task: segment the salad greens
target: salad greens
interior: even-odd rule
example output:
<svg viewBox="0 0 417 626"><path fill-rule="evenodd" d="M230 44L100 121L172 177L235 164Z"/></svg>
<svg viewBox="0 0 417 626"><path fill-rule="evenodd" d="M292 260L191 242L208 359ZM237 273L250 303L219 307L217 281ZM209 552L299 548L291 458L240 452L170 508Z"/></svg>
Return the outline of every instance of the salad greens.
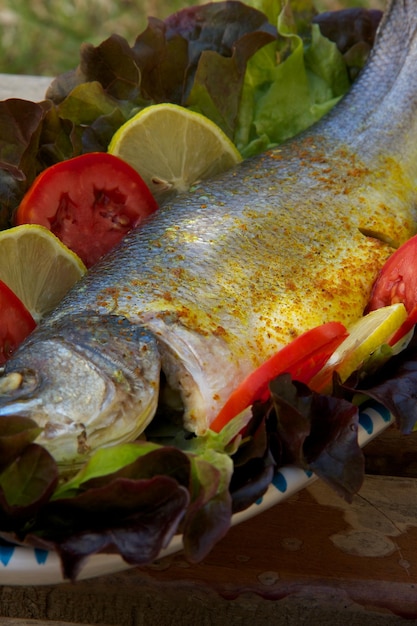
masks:
<svg viewBox="0 0 417 626"><path fill-rule="evenodd" d="M97 552L116 551L130 564L149 564L177 532L183 535L185 556L191 561L200 561L228 530L232 514L248 507L266 492L276 468L290 462L319 475L349 501L363 482L363 455L357 443L358 411L354 401L358 391L387 405L397 417L398 425L408 432L416 423L414 384L417 355L413 346L388 362L389 373L363 380L359 373L342 386L337 380L333 397L317 394L284 374L271 382L269 401L253 405L251 415L240 414L218 434L209 431L205 437L193 437L179 429L152 433L152 438L97 451L85 465L64 476L49 452L34 442L39 432L35 422L20 417L0 420L0 535L3 539L57 550L61 557L65 577L75 579L86 557ZM159 102L173 102L201 112L218 123L246 157L293 136L323 116L348 89L371 44L380 13L359 10L316 16L311 0L293 0L281 9L275 0L254 0L249 4L227 1L184 9L163 21L152 18L132 46L115 34L96 47L86 44L81 49L79 67L55 79L42 103L11 100L0 103L0 227L7 227L23 194L38 173L53 163L90 151L104 151L117 128L143 107Z"/></svg>
<svg viewBox="0 0 417 626"><path fill-rule="evenodd" d="M362 10L337 16L324 17L314 24L316 17L312 0L293 0L281 9L277 0L254 0L247 4L229 0L184 9L164 20L149 18L148 25L131 46L124 38L114 34L97 46L85 43L80 49L80 62L77 68L58 77L51 85L43 102L35 103L19 100L0 101L0 228L7 227L19 202L37 174L52 164L86 152L105 151L114 132L143 107L160 102L172 102L201 112L218 124L235 143L243 156L252 155L293 135L317 120L347 91L351 82L350 71L358 61L346 60L355 46L367 45L377 25L377 19L369 26L369 12ZM348 45L339 32L350 33ZM336 43L339 39L343 45L343 55Z"/></svg>

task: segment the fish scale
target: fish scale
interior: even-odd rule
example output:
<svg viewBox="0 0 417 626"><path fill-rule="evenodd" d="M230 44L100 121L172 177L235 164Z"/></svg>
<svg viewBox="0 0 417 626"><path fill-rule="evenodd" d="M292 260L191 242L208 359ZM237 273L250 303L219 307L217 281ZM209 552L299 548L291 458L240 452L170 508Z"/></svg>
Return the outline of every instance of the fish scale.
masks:
<svg viewBox="0 0 417 626"><path fill-rule="evenodd" d="M109 394L123 405L124 422L133 424L118 433L118 440L127 440L150 423L157 401L161 368L170 386L182 395L185 427L199 434L204 433L234 388L253 369L303 331L333 319L348 325L361 317L377 273L394 248L417 230L417 149L408 133L416 127L417 81L413 80L417 41L417 0L396 0L389 6L371 60L351 91L329 115L309 131L278 148L244 162L218 178L201 184L162 208L138 230L133 231L83 278L7 363L0 387L0 415L28 414L46 428L54 418L51 400L55 386L65 384L67 392L64 421L72 435L62 439L41 435L39 440L62 462L87 453L96 446L114 443L109 409ZM96 395L94 419L87 414L78 430L74 425L80 400L74 384L77 379L67 346L61 357L60 346L67 336L75 337L72 348L79 354L76 329L86 324L86 316L92 316L88 328L94 351L94 373L102 371L106 386L91 382L91 396ZM137 347L134 341L128 363L137 360L137 375L144 381L142 385L131 385L131 372L119 353L115 377L105 351L118 343L117 323L109 322L109 343L97 344L95 326L110 318L142 329ZM39 384L25 387L25 371L40 367ZM54 337L56 355L48 357L47 344ZM14 390L7 381L18 372L22 375ZM100 428L100 405L106 416L106 428ZM112 399L115 424L121 413ZM86 364L91 351L85 351Z"/></svg>

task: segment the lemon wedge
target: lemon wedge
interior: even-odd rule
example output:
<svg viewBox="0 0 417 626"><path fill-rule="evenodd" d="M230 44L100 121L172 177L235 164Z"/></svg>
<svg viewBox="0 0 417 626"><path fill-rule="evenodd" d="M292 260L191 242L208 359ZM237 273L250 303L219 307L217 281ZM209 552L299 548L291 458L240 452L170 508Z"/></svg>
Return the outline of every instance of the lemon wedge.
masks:
<svg viewBox="0 0 417 626"><path fill-rule="evenodd" d="M166 103L146 107L120 127L114 135L107 151L119 157L131 165L145 181L155 198L160 202L176 193L188 191L192 185L223 172L241 161L240 153L223 131L213 122L201 114L177 105Z"/></svg>
<svg viewBox="0 0 417 626"><path fill-rule="evenodd" d="M78 256L70 250L54 235L47 228L38 225L26 224L0 232L0 278L15 294L22 302L37 322L57 305L65 294L86 271L84 264Z"/></svg>
<svg viewBox="0 0 417 626"><path fill-rule="evenodd" d="M310 381L309 385L311 389L325 393L330 393L333 373L337 372L343 382L367 360L381 345L386 344L394 333L403 323L407 317L407 312L403 303L398 303L374 310L357 321L348 329L349 335L334 352L320 372Z"/></svg>

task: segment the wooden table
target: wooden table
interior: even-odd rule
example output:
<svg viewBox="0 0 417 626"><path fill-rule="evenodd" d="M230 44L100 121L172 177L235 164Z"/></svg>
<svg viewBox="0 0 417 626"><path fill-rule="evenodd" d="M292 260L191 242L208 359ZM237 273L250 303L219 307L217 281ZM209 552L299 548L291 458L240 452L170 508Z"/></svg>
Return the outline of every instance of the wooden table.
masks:
<svg viewBox="0 0 417 626"><path fill-rule="evenodd" d="M22 98L35 101L39 101L43 99L46 90L52 79L48 77L26 76L9 74L0 74L0 100L4 100L10 98Z"/></svg>
<svg viewBox="0 0 417 626"><path fill-rule="evenodd" d="M366 447L368 474L360 493L349 506L322 483L318 482L265 513L234 528L201 564L190 566L179 553L156 563L151 567L132 569L115 575L69 584L44 587L0 587L0 626L87 624L141 626L235 625L350 624L417 624L417 435L402 438L392 428ZM0 75L0 99L15 96L38 100L42 98L50 79Z"/></svg>

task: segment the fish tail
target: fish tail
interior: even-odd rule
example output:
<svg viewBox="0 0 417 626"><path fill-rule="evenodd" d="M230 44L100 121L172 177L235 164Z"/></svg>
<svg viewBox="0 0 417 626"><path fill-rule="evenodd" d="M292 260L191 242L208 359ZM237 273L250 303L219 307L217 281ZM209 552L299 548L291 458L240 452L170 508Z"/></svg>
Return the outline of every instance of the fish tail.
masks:
<svg viewBox="0 0 417 626"><path fill-rule="evenodd" d="M413 178L417 181L417 89L416 69L417 65L417 0L390 0L378 29L374 47L370 55L368 62L348 94L330 114L321 128L322 134L333 140L336 138L362 154L368 154L370 158L386 155L397 158L409 168L411 166Z"/></svg>

